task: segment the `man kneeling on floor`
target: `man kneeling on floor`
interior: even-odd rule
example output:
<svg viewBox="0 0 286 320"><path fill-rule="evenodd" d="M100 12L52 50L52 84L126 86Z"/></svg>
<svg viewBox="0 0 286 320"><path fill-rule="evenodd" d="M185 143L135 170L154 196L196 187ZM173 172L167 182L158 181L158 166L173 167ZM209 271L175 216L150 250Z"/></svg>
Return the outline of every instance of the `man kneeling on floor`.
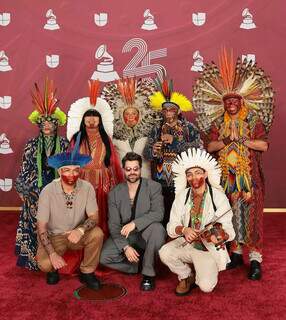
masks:
<svg viewBox="0 0 286 320"><path fill-rule="evenodd" d="M221 171L216 161L206 151L192 148L181 154L173 164L172 169L176 176L174 181L176 190L176 196L171 211L170 220L167 226L167 231L169 236L176 239L166 244L160 249L159 254L161 259L170 269L170 270L178 275L179 281L175 291L177 295L181 296L189 293L196 283L203 292L211 292L217 284L219 271L225 270L227 264L230 260L227 251L223 245L224 240L230 241L236 236L232 224L232 211L228 200L220 184ZM202 231L206 229L208 225L208 230L203 235Z"/></svg>
<svg viewBox="0 0 286 320"><path fill-rule="evenodd" d="M72 153L64 153L48 158L48 166L58 169L60 178L53 181L44 188L40 194L37 218L38 236L40 241L37 253L37 260L39 268L43 271L47 273L47 284L56 284L59 280L58 270L66 265L65 261L62 257L66 250L75 250L84 249L84 254L80 267L80 281L86 284L89 288L97 290L100 288L100 283L94 274L94 272L99 262L99 257L103 241L103 233L101 229L96 226L98 215L98 210L94 188L89 182L79 179L79 172L81 167L90 162L91 157L77 153L79 140L76 145Z"/></svg>
<svg viewBox="0 0 286 320"><path fill-rule="evenodd" d="M108 267L124 272L132 274L138 272L139 261L142 257L142 270L143 278L141 284L141 289L145 291L153 290L155 285L155 260L158 254L158 251L165 241L166 232L161 223L164 216L164 210L162 193L160 184L152 180L141 178L141 174L142 160L141 156L133 152L128 152L122 160L122 164L126 181L113 188L109 194L109 219L108 223L109 227L110 237L104 244L100 259L100 263Z"/></svg>

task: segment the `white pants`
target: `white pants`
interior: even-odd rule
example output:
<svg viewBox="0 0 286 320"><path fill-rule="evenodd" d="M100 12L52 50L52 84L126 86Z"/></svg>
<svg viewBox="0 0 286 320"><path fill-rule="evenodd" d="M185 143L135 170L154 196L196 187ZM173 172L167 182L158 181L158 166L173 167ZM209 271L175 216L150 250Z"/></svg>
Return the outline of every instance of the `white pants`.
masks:
<svg viewBox="0 0 286 320"><path fill-rule="evenodd" d="M207 292L211 292L215 287L217 283L218 279L218 268L216 262L208 251L203 251L193 248L192 244L188 244L185 246L181 246L185 241L184 237L180 237L166 244L159 250L159 254L162 262L168 266L171 271L178 275L179 280L185 279L191 275L192 271L189 263L193 263L196 274L196 283L202 291Z"/></svg>

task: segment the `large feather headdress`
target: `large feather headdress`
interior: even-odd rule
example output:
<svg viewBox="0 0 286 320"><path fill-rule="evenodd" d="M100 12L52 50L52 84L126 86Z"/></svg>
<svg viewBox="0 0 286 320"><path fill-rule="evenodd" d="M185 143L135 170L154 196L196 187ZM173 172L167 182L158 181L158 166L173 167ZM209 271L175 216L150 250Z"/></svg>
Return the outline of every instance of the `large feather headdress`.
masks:
<svg viewBox="0 0 286 320"><path fill-rule="evenodd" d="M185 112L193 110L192 109L192 105L190 101L182 94L178 92L174 92L173 89L173 80L169 80L165 77L162 82L158 79L155 79L156 86L158 91L153 94L150 98L151 105L156 111L160 111L165 104L168 105L172 104L178 107L181 111Z"/></svg>
<svg viewBox="0 0 286 320"><path fill-rule="evenodd" d="M53 80L46 78L43 92L42 94L37 83L34 84L35 90L31 92L33 105L35 106L35 110L30 114L28 118L33 124L37 124L43 120L47 120L56 119L59 125L64 125L66 122L66 116L64 112L58 107L57 108L58 100L56 97L56 89L54 88L54 84Z"/></svg>
<svg viewBox="0 0 286 320"><path fill-rule="evenodd" d="M89 97L85 97L78 100L72 104L68 112L67 133L67 138L70 140L76 132L78 132L80 128L80 124L82 120L84 113L88 110L93 109L97 111L101 114L103 125L106 132L111 138L113 134L113 114L111 109L108 103L103 99L97 96L99 95L100 84L99 80L89 80Z"/></svg>
<svg viewBox="0 0 286 320"><path fill-rule="evenodd" d="M274 101L273 99L274 93L270 79L261 68L258 68L256 63L248 62L246 58L242 61L238 57L235 63L232 50L228 52L224 47L219 57L219 67L214 62L205 65L202 75L197 81L193 89L194 93L193 98L193 102L194 110L197 114L197 122L200 129L204 132L208 132L213 121L223 116L225 110L223 100L229 96L237 96L242 98L243 106L248 110L252 110L257 113L264 125L267 132L269 131L273 120L273 115Z"/></svg>
<svg viewBox="0 0 286 320"><path fill-rule="evenodd" d="M175 193L178 194L182 191L187 188L186 170L194 167L198 167L203 169L207 172L208 176L208 180L211 186L222 190L220 183L221 174L221 170L219 165L217 161L208 153L205 150L193 148L189 148L188 150L183 152L179 155L176 158L172 165L172 171L174 175L174 179Z"/></svg>
<svg viewBox="0 0 286 320"><path fill-rule="evenodd" d="M151 108L149 98L155 91L155 85L152 79L148 78L135 80L135 78L123 78L114 83L109 83L103 89L101 97L108 102L113 112L114 118L114 138L120 140L126 140L134 137L134 138L138 139L149 135L153 127L160 119L155 111ZM125 122L123 116L126 109L131 107L135 108L139 114L139 118L137 124L132 128L128 127Z"/></svg>

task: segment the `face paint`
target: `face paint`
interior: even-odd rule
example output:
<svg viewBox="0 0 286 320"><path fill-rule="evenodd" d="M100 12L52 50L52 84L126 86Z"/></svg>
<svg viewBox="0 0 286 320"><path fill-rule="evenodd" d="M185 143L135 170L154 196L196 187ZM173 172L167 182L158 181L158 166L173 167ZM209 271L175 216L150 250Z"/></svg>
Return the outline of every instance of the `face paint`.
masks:
<svg viewBox="0 0 286 320"><path fill-rule="evenodd" d="M57 129L57 125L58 123L56 119L43 119L45 118L41 119L40 124L39 122L39 127L41 131L44 135L49 136L55 135Z"/></svg>
<svg viewBox="0 0 286 320"><path fill-rule="evenodd" d="M73 185L75 185L79 177L79 175L66 175L63 174L62 173L61 178L63 181L65 183L72 186Z"/></svg>
<svg viewBox="0 0 286 320"><path fill-rule="evenodd" d="M179 109L175 106L170 106L166 107L167 106L163 107L162 112L163 117L166 123L171 123L177 120L178 119Z"/></svg>
<svg viewBox="0 0 286 320"><path fill-rule="evenodd" d="M200 178L196 179L198 178L196 178L192 180L191 180L190 184L191 183L192 188L197 189L198 189L203 186L203 185L205 181L206 180L202 177Z"/></svg>
<svg viewBox="0 0 286 320"><path fill-rule="evenodd" d="M95 116L87 116L84 118L84 122L87 128L90 129L94 129L98 128L99 124L99 117Z"/></svg>
<svg viewBox="0 0 286 320"><path fill-rule="evenodd" d="M124 121L128 127L132 128L133 127L138 123L139 117L139 113L137 109L133 107L128 107L123 113L123 117Z"/></svg>
<svg viewBox="0 0 286 320"><path fill-rule="evenodd" d="M239 111L241 107L241 99L234 97L229 98L225 99L224 103L224 107L225 109L229 114L230 115L236 115Z"/></svg>

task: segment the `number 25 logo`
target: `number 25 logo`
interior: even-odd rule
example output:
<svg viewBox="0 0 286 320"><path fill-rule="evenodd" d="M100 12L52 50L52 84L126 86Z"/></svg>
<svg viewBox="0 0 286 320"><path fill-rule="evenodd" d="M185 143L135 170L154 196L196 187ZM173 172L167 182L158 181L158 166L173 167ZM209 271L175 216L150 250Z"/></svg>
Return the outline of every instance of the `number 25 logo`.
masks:
<svg viewBox="0 0 286 320"><path fill-rule="evenodd" d="M122 50L123 53L130 52L133 48L137 48L138 50L137 52L126 66L123 71L123 76L129 77L132 76L143 76L152 74L156 73L159 79L163 81L163 75L167 72L164 66L160 64L151 64L151 61L158 58L167 57L167 48L159 49L148 52L147 47L147 43L143 39L139 38L133 38L126 42Z"/></svg>

